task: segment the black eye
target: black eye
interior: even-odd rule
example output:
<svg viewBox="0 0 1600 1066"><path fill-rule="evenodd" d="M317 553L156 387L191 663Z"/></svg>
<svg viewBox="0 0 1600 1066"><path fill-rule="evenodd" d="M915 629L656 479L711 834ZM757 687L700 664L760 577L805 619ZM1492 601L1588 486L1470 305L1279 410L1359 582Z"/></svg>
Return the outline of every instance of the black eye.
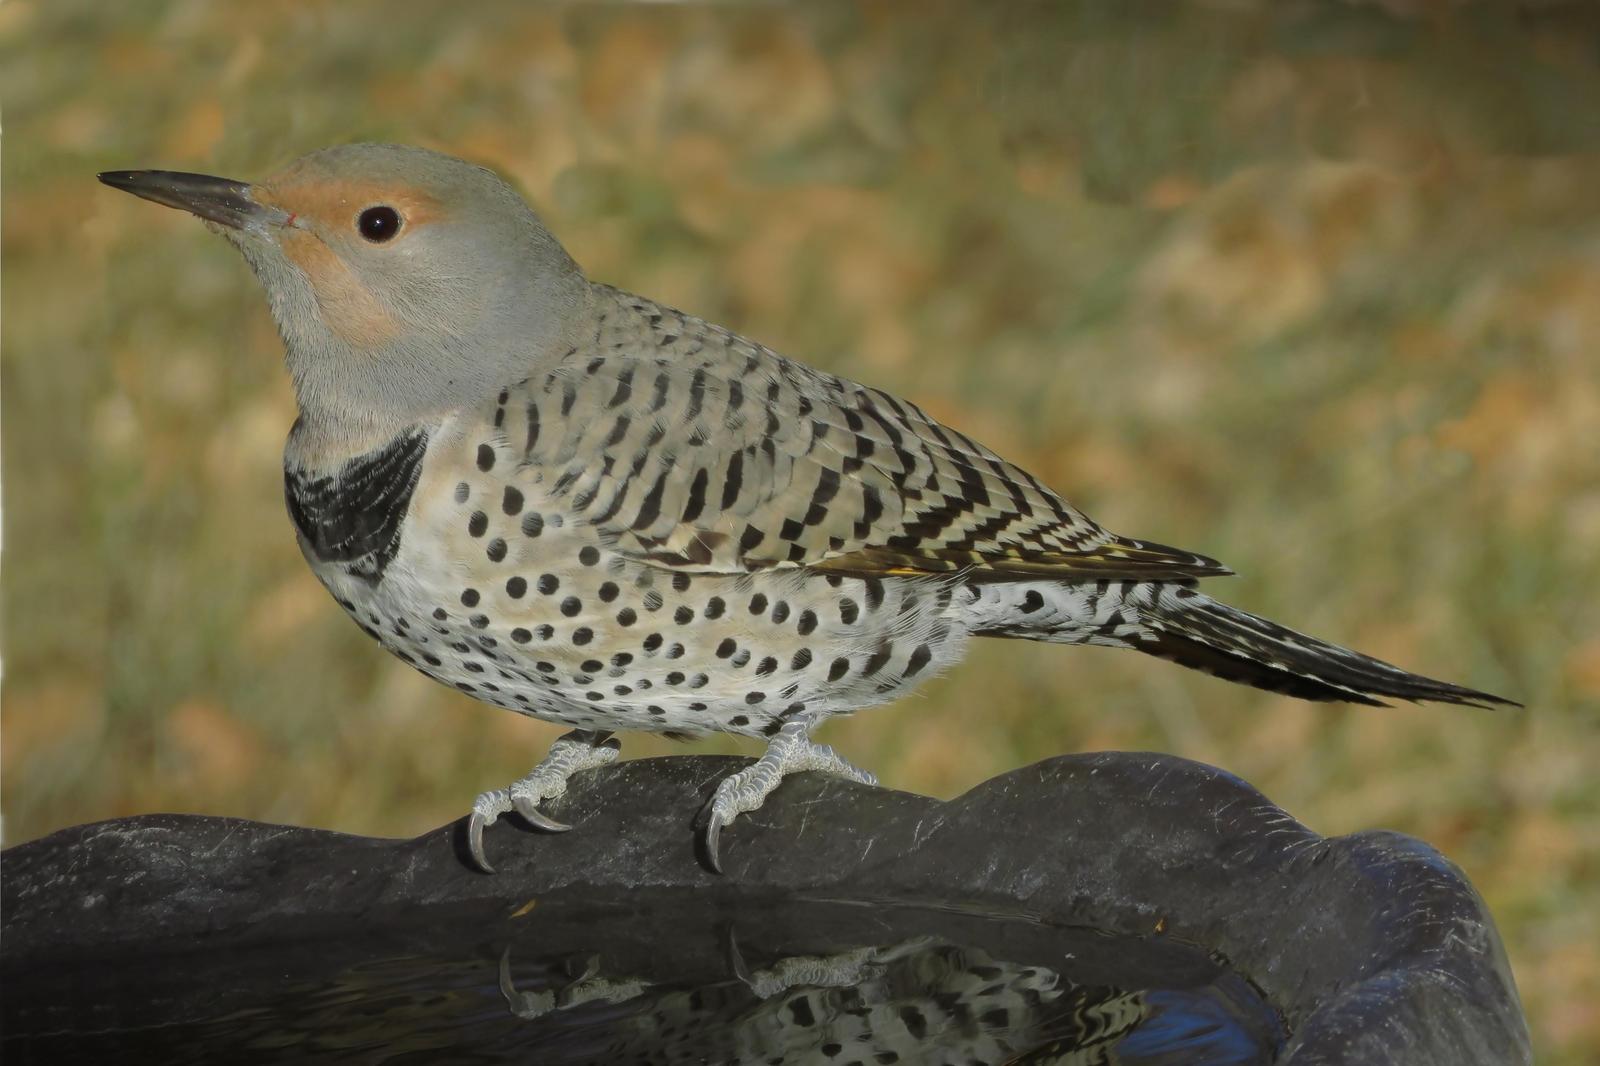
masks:
<svg viewBox="0 0 1600 1066"><path fill-rule="evenodd" d="M365 209L358 217L358 228L362 236L370 242L381 243L391 240L398 232L401 226L401 217L393 208L381 205Z"/></svg>

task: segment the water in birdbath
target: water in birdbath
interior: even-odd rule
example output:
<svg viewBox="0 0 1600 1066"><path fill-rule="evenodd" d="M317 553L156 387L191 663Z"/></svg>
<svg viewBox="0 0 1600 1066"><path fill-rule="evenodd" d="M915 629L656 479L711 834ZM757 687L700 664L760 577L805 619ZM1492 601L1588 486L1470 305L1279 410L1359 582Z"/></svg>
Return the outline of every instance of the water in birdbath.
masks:
<svg viewBox="0 0 1600 1066"><path fill-rule="evenodd" d="M525 900L486 916L483 906L427 910L398 928L284 930L283 939L246 948L160 951L97 967L88 981L80 964L8 990L4 1050L8 1063L86 1061L239 1062L722 1063L1117 1063L1133 1066L1271 1063L1287 1036L1280 1018L1246 978L1200 948L1159 936L1125 937L968 908L934 908L881 901L756 898L709 894L641 894L571 895Z"/></svg>

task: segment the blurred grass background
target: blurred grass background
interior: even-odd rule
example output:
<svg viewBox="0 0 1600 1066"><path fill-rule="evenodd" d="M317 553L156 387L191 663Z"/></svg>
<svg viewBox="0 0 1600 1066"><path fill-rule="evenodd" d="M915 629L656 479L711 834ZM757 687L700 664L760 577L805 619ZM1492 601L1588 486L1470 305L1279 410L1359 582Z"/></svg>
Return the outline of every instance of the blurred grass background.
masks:
<svg viewBox="0 0 1600 1066"><path fill-rule="evenodd" d="M1129 653L982 641L966 665L898 704L828 728L825 737L892 786L948 796L1022 763L1074 749L1162 749L1230 768L1325 834L1383 825L1424 837L1465 868L1498 917L1545 1062L1595 1062L1600 1044L1600 22L1592 5L1385 4L621 5L243 4L10 0L0 6L0 99L3 103L5 666L0 742L6 844L84 821L155 810L200 811L382 834L415 834L462 814L475 794L526 772L557 730L468 701L380 653L329 601L299 558L281 500L280 447L294 410L262 294L234 252L192 220L98 186L96 170L146 166L259 178L305 150L358 138L418 142L488 163L517 181L592 276L699 313L820 366L900 393L1024 465L1115 530L1212 553L1241 572L1219 589L1233 602L1419 670L1525 700L1526 712L1313 706L1241 689ZM683 749L635 736L632 757Z"/></svg>

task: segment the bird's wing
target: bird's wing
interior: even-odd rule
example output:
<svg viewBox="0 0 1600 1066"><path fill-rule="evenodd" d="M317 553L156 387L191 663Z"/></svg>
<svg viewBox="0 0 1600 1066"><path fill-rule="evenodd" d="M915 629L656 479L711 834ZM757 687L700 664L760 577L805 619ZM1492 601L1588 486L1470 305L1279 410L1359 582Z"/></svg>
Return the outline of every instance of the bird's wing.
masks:
<svg viewBox="0 0 1600 1066"><path fill-rule="evenodd" d="M1231 572L1201 555L1116 536L1102 529L1025 471L892 395L813 370L695 320L676 316L644 341L603 343L523 386L531 428L526 461L579 518L599 528L618 550L659 565L711 573L800 566L851 575L964 573L970 580L1040 578L1067 580L1180 580Z"/></svg>

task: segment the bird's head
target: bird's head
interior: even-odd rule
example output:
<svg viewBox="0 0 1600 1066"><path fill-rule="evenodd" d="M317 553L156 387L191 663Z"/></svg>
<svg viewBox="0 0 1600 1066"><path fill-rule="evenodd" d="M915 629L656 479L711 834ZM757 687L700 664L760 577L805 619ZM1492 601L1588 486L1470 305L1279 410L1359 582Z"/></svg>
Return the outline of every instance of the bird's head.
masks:
<svg viewBox="0 0 1600 1066"><path fill-rule="evenodd" d="M476 402L560 353L589 293L581 272L518 194L492 171L418 147L354 143L311 153L257 184L168 171L115 171L99 175L105 184L196 214L240 249L265 288L285 346L303 416L387 425L423 419Z"/></svg>

